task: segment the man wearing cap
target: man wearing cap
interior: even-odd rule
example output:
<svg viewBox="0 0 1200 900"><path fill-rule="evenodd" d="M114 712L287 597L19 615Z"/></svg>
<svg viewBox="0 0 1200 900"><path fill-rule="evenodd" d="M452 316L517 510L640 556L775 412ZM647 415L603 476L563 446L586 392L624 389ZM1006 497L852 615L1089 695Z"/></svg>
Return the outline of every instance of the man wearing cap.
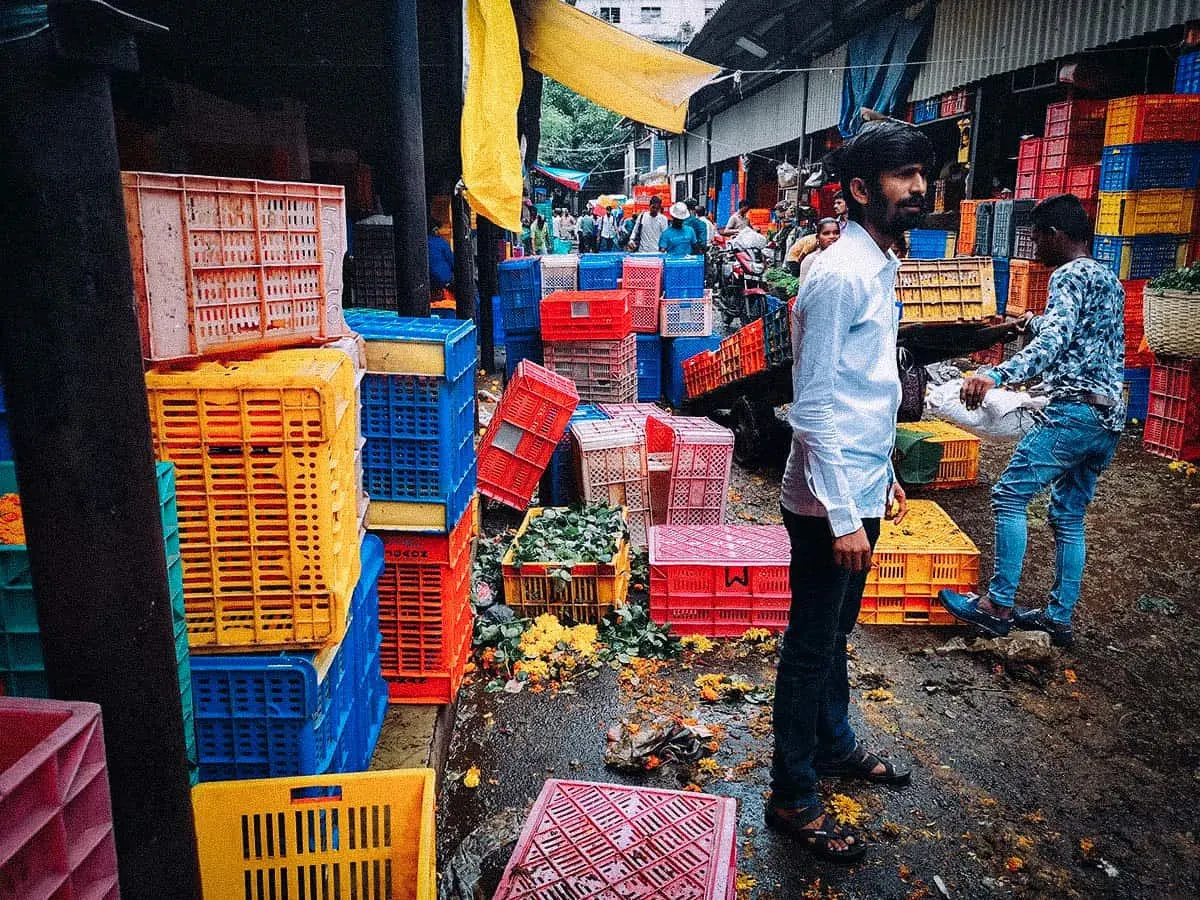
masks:
<svg viewBox="0 0 1200 900"><path fill-rule="evenodd" d="M695 241L695 234L688 224L689 218L689 210L684 202L677 202L670 207L671 222L661 236L658 249L669 257L683 257L692 253Z"/></svg>

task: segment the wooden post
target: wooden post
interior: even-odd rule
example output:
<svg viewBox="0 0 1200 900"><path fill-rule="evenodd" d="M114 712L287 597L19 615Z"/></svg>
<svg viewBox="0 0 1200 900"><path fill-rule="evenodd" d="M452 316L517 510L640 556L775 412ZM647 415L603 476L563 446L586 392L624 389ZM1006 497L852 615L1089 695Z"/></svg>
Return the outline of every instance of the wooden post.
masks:
<svg viewBox="0 0 1200 900"><path fill-rule="evenodd" d="M403 316L429 316L430 292L428 247L428 209L426 189L419 49L416 0L392 0L392 63L395 112L394 157L396 188L392 211L398 310Z"/></svg>

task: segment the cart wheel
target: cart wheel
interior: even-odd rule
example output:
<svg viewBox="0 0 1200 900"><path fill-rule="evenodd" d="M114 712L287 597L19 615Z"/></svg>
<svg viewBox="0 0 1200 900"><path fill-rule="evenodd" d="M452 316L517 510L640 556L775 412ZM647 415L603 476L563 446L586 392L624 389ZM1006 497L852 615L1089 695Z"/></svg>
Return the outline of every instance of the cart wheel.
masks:
<svg viewBox="0 0 1200 900"><path fill-rule="evenodd" d="M739 396L731 409L732 425L735 440L734 449L734 459L740 466L750 466L760 459L771 436L774 411L769 404L753 401L744 396Z"/></svg>

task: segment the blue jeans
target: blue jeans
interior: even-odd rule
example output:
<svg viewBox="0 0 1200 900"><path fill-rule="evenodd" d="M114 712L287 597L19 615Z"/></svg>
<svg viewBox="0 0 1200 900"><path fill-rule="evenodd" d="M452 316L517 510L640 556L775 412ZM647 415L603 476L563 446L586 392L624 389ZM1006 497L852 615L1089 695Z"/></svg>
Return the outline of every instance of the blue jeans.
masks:
<svg viewBox="0 0 1200 900"><path fill-rule="evenodd" d="M773 720L775 741L772 768L772 805L789 808L819 805L815 762L840 762L854 750L857 740L848 719L849 691L846 653L847 637L856 622L868 573L855 574L834 564L832 536L827 518L795 515L785 509L782 514L791 542L790 582L792 597L788 626L783 637L776 683ZM879 519L862 521L872 547L879 536Z"/></svg>
<svg viewBox="0 0 1200 900"><path fill-rule="evenodd" d="M1052 488L1048 519L1056 540L1056 577L1047 610L1050 619L1068 625L1079 595L1086 554L1084 514L1094 494L1097 478L1112 461L1120 435L1101 426L1094 406L1080 403L1053 402L1046 409L1046 422L1036 426L1018 443L1008 467L991 491L996 534L995 568L988 595L997 606L1013 607L1023 565L1027 542L1027 506L1031 499L1048 485Z"/></svg>

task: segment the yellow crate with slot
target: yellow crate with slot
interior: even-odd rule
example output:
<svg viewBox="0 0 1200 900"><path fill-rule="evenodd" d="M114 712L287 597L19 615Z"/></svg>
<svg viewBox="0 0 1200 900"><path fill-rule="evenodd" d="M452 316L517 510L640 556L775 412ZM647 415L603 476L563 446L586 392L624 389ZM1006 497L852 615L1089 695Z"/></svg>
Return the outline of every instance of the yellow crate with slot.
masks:
<svg viewBox="0 0 1200 900"><path fill-rule="evenodd" d="M902 305L901 324L918 323L982 322L996 315L997 305L992 260L988 257L959 257L951 259L906 259L902 261L896 282L897 299Z"/></svg>
<svg viewBox="0 0 1200 900"><path fill-rule="evenodd" d="M435 864L435 779L430 768L302 777L203 783L193 789L192 796L204 900L277 900L281 898L348 898L403 900L434 900L437 894Z"/></svg>
<svg viewBox="0 0 1200 900"><path fill-rule="evenodd" d="M937 599L938 592L946 588L961 592L976 591L979 577L979 549L938 504L927 500L910 500L908 516L901 524L884 521L865 589L858 622L862 624L898 625L929 625L954 624L956 620L943 609Z"/></svg>
<svg viewBox="0 0 1200 900"><path fill-rule="evenodd" d="M978 479L980 439L966 431L948 423L932 420L897 424L897 431L932 435L925 439L942 447L942 456L937 473L933 481L920 487L938 489L966 487L975 485Z"/></svg>
<svg viewBox="0 0 1200 900"><path fill-rule="evenodd" d="M1100 192L1096 234L1110 236L1135 236L1157 234L1184 235L1192 232L1196 214L1196 190L1146 190L1127 192Z"/></svg>

